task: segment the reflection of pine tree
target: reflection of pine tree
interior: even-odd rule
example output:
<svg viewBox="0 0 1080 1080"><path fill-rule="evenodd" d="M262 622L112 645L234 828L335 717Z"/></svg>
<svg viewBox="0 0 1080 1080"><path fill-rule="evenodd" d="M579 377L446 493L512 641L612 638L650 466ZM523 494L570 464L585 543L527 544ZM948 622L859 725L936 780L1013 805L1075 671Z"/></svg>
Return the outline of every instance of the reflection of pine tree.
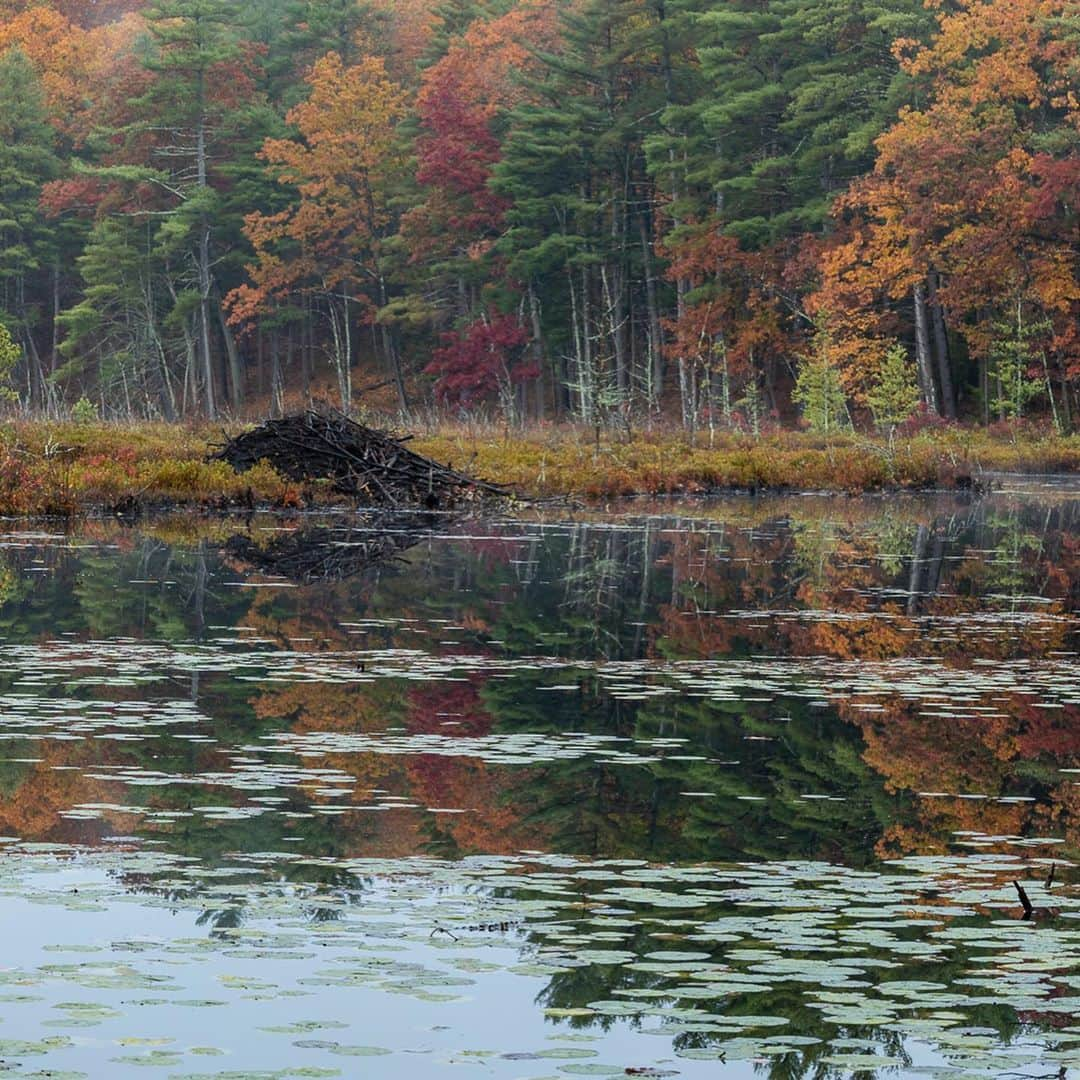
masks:
<svg viewBox="0 0 1080 1080"><path fill-rule="evenodd" d="M658 861L713 861L737 858L834 858L863 865L874 859L874 846L886 825L907 808L885 793L882 780L862 759L862 741L858 730L841 722L833 710L810 709L802 698L773 703L712 701L671 696L641 704L612 699L587 680L579 692L544 693L540 675L490 681L482 695L500 733L581 731L637 739L643 759L649 752L642 741L677 734L690 737L677 754L701 760L674 760L668 757L638 765L604 764L592 755L559 762L526 773L514 796L533 808L529 819L549 830L555 850L606 857L643 855ZM695 798L680 794L687 791L713 792L715 797ZM805 794L829 796L825 799L803 799ZM773 718L784 711L790 720Z"/></svg>
<svg viewBox="0 0 1080 1080"><path fill-rule="evenodd" d="M667 731L694 732L694 738L684 753L701 755L706 761L662 762L651 768L674 789L715 792L715 798L679 798L675 811L681 819L679 859L775 858L833 858L858 865L873 860L873 845L900 808L885 794L881 779L862 759L862 741L857 731L839 721L833 709L808 709L804 699L796 698L771 703L723 702L666 699L657 706L642 707L637 720L636 737ZM805 794L829 796L824 799L803 799ZM775 719L779 712L791 719Z"/></svg>

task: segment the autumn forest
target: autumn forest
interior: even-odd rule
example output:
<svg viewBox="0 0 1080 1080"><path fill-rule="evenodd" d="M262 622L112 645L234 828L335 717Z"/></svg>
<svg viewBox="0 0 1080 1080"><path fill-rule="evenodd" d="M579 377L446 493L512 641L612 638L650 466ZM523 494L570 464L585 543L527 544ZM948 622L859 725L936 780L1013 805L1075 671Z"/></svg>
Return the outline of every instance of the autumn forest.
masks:
<svg viewBox="0 0 1080 1080"><path fill-rule="evenodd" d="M316 396L349 410L376 400L397 412L620 424L629 416L753 431L798 421L819 431L941 418L992 424L1034 415L1068 432L1080 407L1078 245L1080 16L1062 0L449 0L435 7L420 0L104 0L6 1L0 32L0 376L9 410L56 417L166 420L275 413Z"/></svg>

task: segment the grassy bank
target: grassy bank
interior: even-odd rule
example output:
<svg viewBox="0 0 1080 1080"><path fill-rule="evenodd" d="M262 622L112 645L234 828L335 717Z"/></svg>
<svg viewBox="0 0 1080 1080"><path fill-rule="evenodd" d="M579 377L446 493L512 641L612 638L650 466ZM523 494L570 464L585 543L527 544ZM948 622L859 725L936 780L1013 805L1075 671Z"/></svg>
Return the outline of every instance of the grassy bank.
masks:
<svg viewBox="0 0 1080 1080"><path fill-rule="evenodd" d="M987 471L1072 472L1080 468L1080 438L1024 433L1015 438L951 427L918 434L889 447L884 441L852 436L827 440L797 432L757 438L732 435L700 436L692 443L680 432L645 433L634 438L604 437L598 442L590 431L565 427L506 433L501 429L448 426L417 435L411 446L418 452L511 487L527 496L572 496L590 500L636 494L694 494L728 490L822 490L844 492L971 486ZM7 515L58 514L175 505L208 507L265 504L294 507L333 500L324 487L286 482L266 465L237 476L227 465L205 461L212 444L221 440L222 429L143 424L132 426L19 423L0 428L0 513Z"/></svg>

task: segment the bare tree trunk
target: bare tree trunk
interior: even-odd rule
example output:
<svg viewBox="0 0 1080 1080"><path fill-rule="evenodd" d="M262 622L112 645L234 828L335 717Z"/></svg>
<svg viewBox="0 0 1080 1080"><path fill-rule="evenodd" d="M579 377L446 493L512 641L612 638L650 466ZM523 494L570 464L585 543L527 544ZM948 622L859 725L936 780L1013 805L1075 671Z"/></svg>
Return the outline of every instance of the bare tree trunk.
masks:
<svg viewBox="0 0 1080 1080"><path fill-rule="evenodd" d="M938 294L939 276L936 270L931 270L928 276L930 311L939 380L942 411L947 418L955 419L957 415L956 399L952 377L947 333L943 308Z"/></svg>
<svg viewBox="0 0 1080 1080"><path fill-rule="evenodd" d="M624 283L624 275L620 267L611 274L610 289L612 293L610 304L613 342L615 358L616 386L621 404L628 400L631 386L630 371L627 355L627 341L626 324L627 316Z"/></svg>
<svg viewBox="0 0 1080 1080"><path fill-rule="evenodd" d="M642 248L648 324L649 368L647 383L650 407L658 408L663 388L664 369L662 352L663 344L657 292L656 274L646 215L639 215L639 229Z"/></svg>
<svg viewBox="0 0 1080 1080"><path fill-rule="evenodd" d="M582 338L582 330L578 312L577 294L572 267L567 266L567 273L571 311L571 324L574 342L575 379L574 388L577 392L579 419L588 420ZM570 379L565 379L565 384L570 390Z"/></svg>
<svg viewBox="0 0 1080 1080"><path fill-rule="evenodd" d="M310 297L306 297L304 305L304 319L301 325L301 339L300 344L302 376L302 388L305 404L310 406L312 399L311 389L312 381L313 332L312 309Z"/></svg>
<svg viewBox="0 0 1080 1080"><path fill-rule="evenodd" d="M407 414L411 408L405 383L401 357L396 336L392 328L385 323L380 323L382 341L385 353L394 381L397 392L399 407L402 413ZM380 307L385 307L388 302L388 295L385 278L380 270L377 277Z"/></svg>
<svg viewBox="0 0 1080 1080"><path fill-rule="evenodd" d="M27 330L25 337L30 372L29 385L29 402L31 411L40 415L47 411L48 395L42 360L31 332Z"/></svg>
<svg viewBox="0 0 1080 1080"><path fill-rule="evenodd" d="M538 386L537 419L542 419L544 410L543 383L545 352L539 306L531 277L528 284L528 293L529 313L532 339L531 346L534 361L538 374Z"/></svg>
<svg viewBox="0 0 1080 1080"><path fill-rule="evenodd" d="M283 383L280 359L280 331L275 327L270 331L270 351L271 361L270 370L271 416L277 418L283 414Z"/></svg>
<svg viewBox="0 0 1080 1080"><path fill-rule="evenodd" d="M50 368L50 374L54 376L59 365L59 326L60 302L60 277L59 256L57 256L52 269L52 314Z"/></svg>
<svg viewBox="0 0 1080 1080"><path fill-rule="evenodd" d="M196 352L195 341L187 320L185 318L182 322L182 331L185 343L185 364L181 411L184 416L198 407L198 393L196 367Z"/></svg>
<svg viewBox="0 0 1080 1080"><path fill-rule="evenodd" d="M695 417L695 411L693 399L694 381L694 374L682 349L680 348L678 358L678 371L682 425L685 430L692 432L694 427ZM685 279L680 278L677 283L677 317L681 323L685 313L685 297L688 290L688 284Z"/></svg>
<svg viewBox="0 0 1080 1080"><path fill-rule="evenodd" d="M215 289L215 307L228 358L230 390L230 404L235 413L242 408L244 401L244 368L234 336L226 320L221 302L217 298Z"/></svg>
<svg viewBox="0 0 1080 1080"><path fill-rule="evenodd" d="M591 317L590 306L590 275L586 266L581 267L581 313L582 331L581 378L583 385L583 395L587 393L587 419L590 423L596 419L597 407L595 388L595 371L593 359L590 326Z"/></svg>
<svg viewBox="0 0 1080 1080"><path fill-rule="evenodd" d="M932 364L929 323L925 288L925 284L920 281L913 286L913 294L915 317L916 364L920 386L924 400L932 413L940 414L938 399Z"/></svg>
<svg viewBox="0 0 1080 1080"><path fill-rule="evenodd" d="M210 340L210 298L212 285L210 263L210 240L211 232L208 219L204 215L200 222L197 257L200 312L200 343L205 386L206 416L213 420L217 415L214 382L214 371ZM196 131L196 181L199 189L206 189L207 183L206 119L205 113L203 77L200 72L199 81L200 112Z"/></svg>

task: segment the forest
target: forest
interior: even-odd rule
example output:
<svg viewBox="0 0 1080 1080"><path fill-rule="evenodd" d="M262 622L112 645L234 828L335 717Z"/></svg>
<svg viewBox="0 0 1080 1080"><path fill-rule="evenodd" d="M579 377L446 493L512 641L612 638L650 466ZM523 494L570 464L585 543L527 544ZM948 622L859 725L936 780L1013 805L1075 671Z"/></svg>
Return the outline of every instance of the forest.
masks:
<svg viewBox="0 0 1080 1080"><path fill-rule="evenodd" d="M319 397L348 412L378 405L397 415L484 416L515 424L570 420L606 428L654 421L758 433L800 423L818 432L964 420L989 426L1030 417L1069 433L1080 409L1080 96L1080 13L1064 0L455 0L432 6L422 0L55 0L52 4L4 0L0 37L0 390L9 414L83 420L167 420L272 415Z"/></svg>

